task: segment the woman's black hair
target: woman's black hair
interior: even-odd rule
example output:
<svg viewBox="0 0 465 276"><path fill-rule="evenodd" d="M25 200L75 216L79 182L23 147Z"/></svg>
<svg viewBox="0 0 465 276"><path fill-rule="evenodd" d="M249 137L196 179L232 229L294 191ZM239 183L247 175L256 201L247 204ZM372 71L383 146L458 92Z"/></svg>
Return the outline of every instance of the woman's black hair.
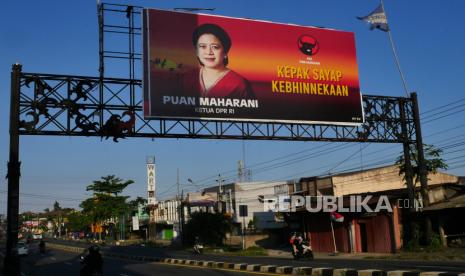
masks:
<svg viewBox="0 0 465 276"><path fill-rule="evenodd" d="M192 37L192 42L194 47L196 48L197 46L198 39L204 34L211 34L218 38L220 41L225 51L225 53L228 53L232 45L232 42L230 37L224 29L219 26L215 24L211 24L207 23L208 24L203 24L197 27L194 31ZM224 64L226 65L228 64L228 60L227 56L224 60Z"/></svg>

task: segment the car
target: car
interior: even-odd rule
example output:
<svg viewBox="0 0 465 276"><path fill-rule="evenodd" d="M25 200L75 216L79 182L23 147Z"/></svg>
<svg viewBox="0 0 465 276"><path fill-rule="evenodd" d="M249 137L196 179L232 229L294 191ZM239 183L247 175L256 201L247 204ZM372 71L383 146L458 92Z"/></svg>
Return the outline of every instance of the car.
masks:
<svg viewBox="0 0 465 276"><path fill-rule="evenodd" d="M17 247L16 246L17 250L19 256L28 255L29 252L28 247L26 244L27 243L22 242L18 242Z"/></svg>

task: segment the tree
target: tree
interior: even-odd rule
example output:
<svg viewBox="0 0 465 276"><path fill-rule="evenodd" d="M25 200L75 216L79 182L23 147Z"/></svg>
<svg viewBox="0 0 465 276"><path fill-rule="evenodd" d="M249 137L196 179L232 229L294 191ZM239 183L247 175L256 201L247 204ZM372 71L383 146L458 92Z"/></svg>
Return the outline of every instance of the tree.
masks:
<svg viewBox="0 0 465 276"><path fill-rule="evenodd" d="M423 144L425 163L426 170L427 174L433 173L437 173L438 169L446 169L449 167L440 156L442 155L442 150L432 145ZM412 171L415 185L420 182L420 172L419 159L418 152L416 148L416 144L410 144L410 155L412 167ZM399 165L399 175L404 175L404 181L405 177L406 168L405 159L403 153L396 159L396 164Z"/></svg>
<svg viewBox="0 0 465 276"><path fill-rule="evenodd" d="M147 203L147 199L146 199L142 197L137 197L136 199L129 201L128 205L129 205L130 210L134 212L134 211L138 211L138 208L140 205L145 206Z"/></svg>
<svg viewBox="0 0 465 276"><path fill-rule="evenodd" d="M90 217L89 217L78 211L74 211L76 212L71 212L68 216L68 226L69 230L73 232L78 231L86 231L88 228L91 221Z"/></svg>
<svg viewBox="0 0 465 276"><path fill-rule="evenodd" d="M103 193L112 194L116 196L120 193L129 185L134 183L134 181L132 180L128 180L124 182L122 182L123 180L119 178L115 177L115 175L107 175L109 176L101 177L101 180L93 181L93 185L88 185L86 189L88 191L92 191L95 193Z"/></svg>
<svg viewBox="0 0 465 276"><path fill-rule="evenodd" d="M103 224L103 222L112 218L118 217L128 211L129 207L128 203L126 201L130 196L118 196L126 187L135 182L131 180L124 181L114 175L109 175L101 178L101 180L93 181L93 184L87 186L86 191L93 191L93 197L87 199L81 202L80 206L84 215L89 218L90 223L96 223Z"/></svg>
<svg viewBox="0 0 465 276"><path fill-rule="evenodd" d="M117 217L118 215L127 211L128 207L126 200L129 196L114 196L103 194L99 194L91 198L84 200L80 205L84 214L89 215L93 223L101 222L105 220L109 219L113 217Z"/></svg>
<svg viewBox="0 0 465 276"><path fill-rule="evenodd" d="M222 245L227 232L231 232L232 226L231 219L224 214L218 213L214 213L196 212L192 214L191 213L191 217L187 224L184 227L184 231L186 240L192 243L195 239L196 236L200 238L201 241L207 244Z"/></svg>
<svg viewBox="0 0 465 276"><path fill-rule="evenodd" d="M137 209L139 205L145 205L147 203L147 199L146 199L142 197L138 197L135 199L130 201L129 204L132 207L130 208L134 208Z"/></svg>
<svg viewBox="0 0 465 276"><path fill-rule="evenodd" d="M53 207L53 211L55 211L56 212L61 210L60 204L56 201L55 200Z"/></svg>

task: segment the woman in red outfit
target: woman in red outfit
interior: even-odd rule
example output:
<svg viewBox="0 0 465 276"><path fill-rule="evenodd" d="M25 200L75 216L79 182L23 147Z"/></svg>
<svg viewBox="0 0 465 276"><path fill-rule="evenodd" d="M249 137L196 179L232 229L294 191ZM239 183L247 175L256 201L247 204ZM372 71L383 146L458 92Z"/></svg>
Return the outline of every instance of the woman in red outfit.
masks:
<svg viewBox="0 0 465 276"><path fill-rule="evenodd" d="M199 26L194 30L192 40L200 66L199 68L187 76L185 76L184 83L184 91L188 91L197 96L206 97L231 98L255 98L249 82L244 78L232 70L227 67L228 61L228 53L231 47L232 43L230 38L226 31L217 25L213 24L204 24Z"/></svg>

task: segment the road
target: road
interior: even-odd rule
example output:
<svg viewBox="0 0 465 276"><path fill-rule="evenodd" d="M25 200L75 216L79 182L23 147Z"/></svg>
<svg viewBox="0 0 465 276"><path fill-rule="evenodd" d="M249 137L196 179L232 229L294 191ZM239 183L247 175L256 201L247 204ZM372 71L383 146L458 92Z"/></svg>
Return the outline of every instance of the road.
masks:
<svg viewBox="0 0 465 276"><path fill-rule="evenodd" d="M215 255L194 255L186 251L176 250L170 250L163 248L147 248L140 246L114 247L107 247L103 249L116 253L137 256L146 256L162 258L173 258L197 260L222 261L233 262L237 263L262 264L267 265L271 264L281 266L306 266L315 268L320 267L345 268L350 268L359 270L364 269L377 269L386 271L403 270L423 272L424 271L439 271L455 273L460 272L465 272L465 262L461 261L425 261L369 259L342 258L326 256L327 257L318 257L312 261L302 260L296 261L290 258L276 257L248 257ZM85 246L81 243L71 243L74 245ZM64 240L63 243L72 245Z"/></svg>
<svg viewBox="0 0 465 276"><path fill-rule="evenodd" d="M158 263L140 262L122 259L117 259L106 257L104 260L104 275L127 276L160 275L179 275L194 276L198 275L207 276L238 276L257 275L257 273L236 272L222 269L203 268L164 264ZM79 271L81 266L80 259L77 254L54 249L49 249L45 255L41 255L35 250L26 257L22 257L22 275L27 276L56 275L79 275Z"/></svg>

